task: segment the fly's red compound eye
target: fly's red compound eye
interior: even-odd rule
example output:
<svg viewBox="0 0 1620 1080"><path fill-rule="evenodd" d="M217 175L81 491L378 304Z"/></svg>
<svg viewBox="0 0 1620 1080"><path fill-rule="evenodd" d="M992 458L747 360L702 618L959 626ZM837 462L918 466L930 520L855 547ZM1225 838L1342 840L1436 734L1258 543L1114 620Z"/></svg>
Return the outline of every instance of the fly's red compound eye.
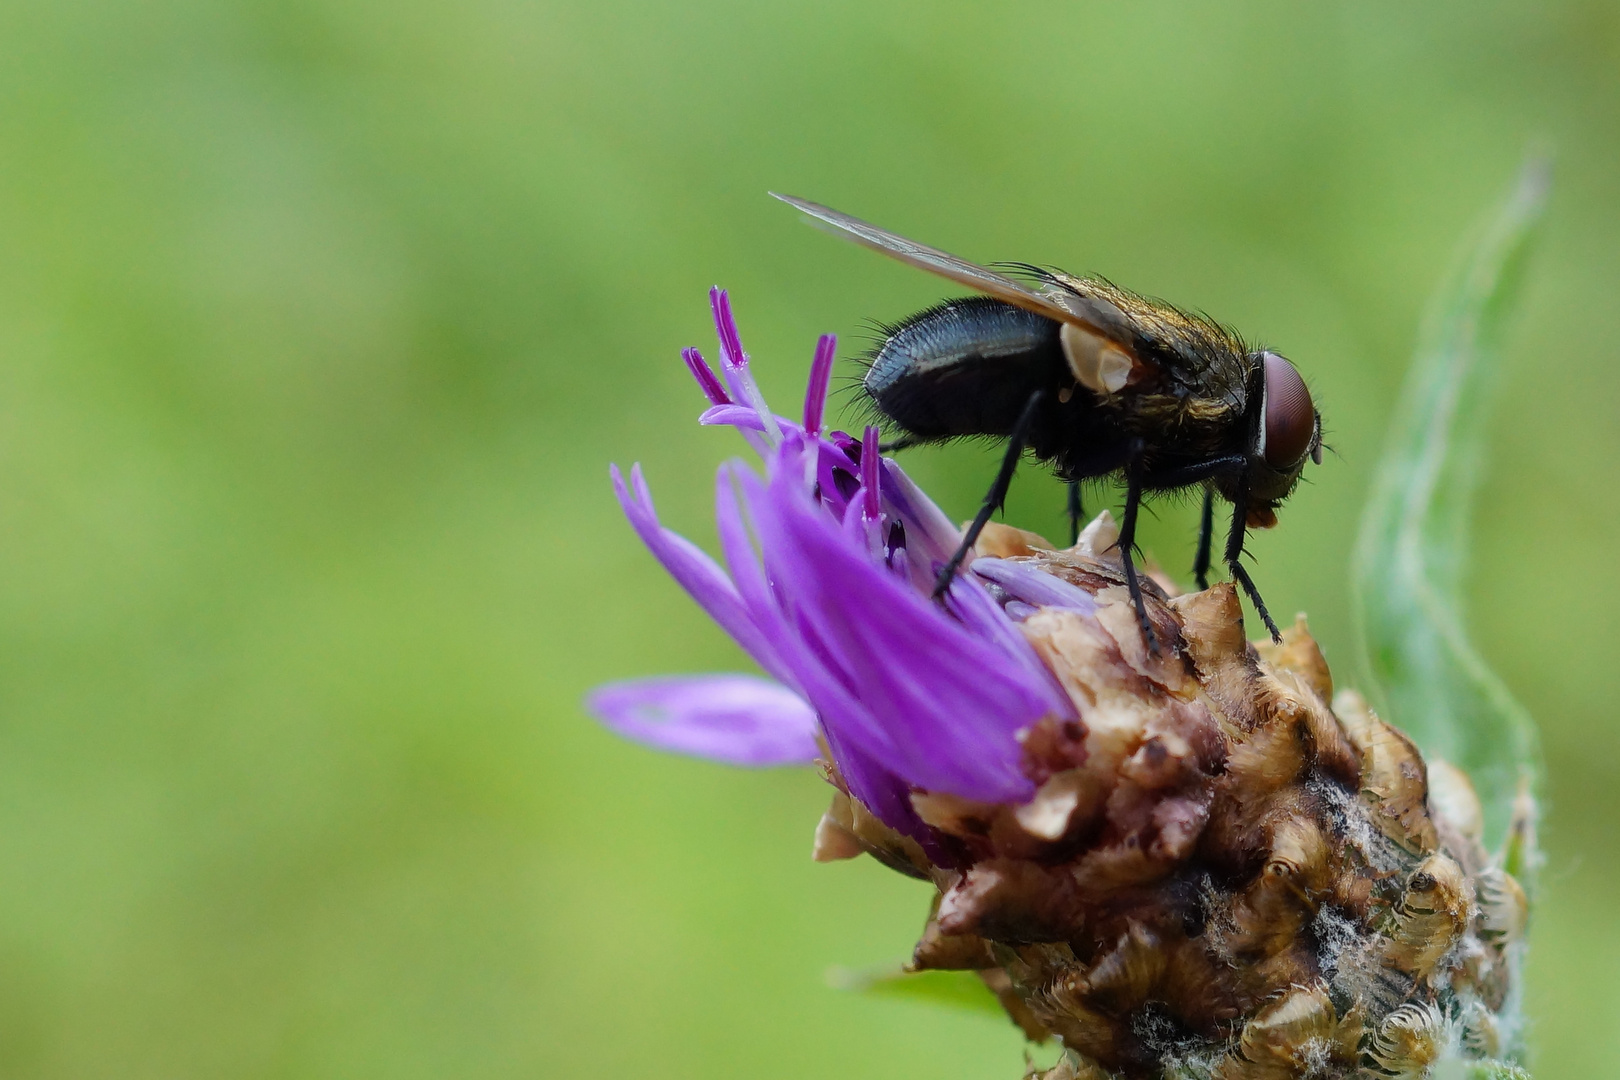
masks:
<svg viewBox="0 0 1620 1080"><path fill-rule="evenodd" d="M1299 463L1310 448L1316 425L1316 414L1308 389L1295 367L1287 359L1267 351L1262 356L1265 384L1264 459L1272 468L1282 470Z"/></svg>

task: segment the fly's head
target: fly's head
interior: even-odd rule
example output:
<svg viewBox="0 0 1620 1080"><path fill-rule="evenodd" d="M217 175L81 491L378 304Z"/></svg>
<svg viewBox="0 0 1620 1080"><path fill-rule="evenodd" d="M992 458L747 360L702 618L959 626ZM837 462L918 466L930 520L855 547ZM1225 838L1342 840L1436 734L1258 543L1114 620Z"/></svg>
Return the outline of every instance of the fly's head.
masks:
<svg viewBox="0 0 1620 1080"><path fill-rule="evenodd" d="M1305 382L1292 363L1281 355L1269 350L1251 354L1252 370L1248 403L1248 464L1245 478L1251 506L1250 525L1263 528L1275 524L1275 508L1296 486L1307 460L1320 465L1322 458L1321 421Z"/></svg>

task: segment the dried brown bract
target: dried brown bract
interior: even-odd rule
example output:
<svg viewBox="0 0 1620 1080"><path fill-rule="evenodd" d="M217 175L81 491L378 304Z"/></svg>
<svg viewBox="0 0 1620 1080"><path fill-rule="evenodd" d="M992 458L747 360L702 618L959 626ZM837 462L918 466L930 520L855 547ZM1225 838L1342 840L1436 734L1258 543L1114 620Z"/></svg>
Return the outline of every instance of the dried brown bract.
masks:
<svg viewBox="0 0 1620 1080"><path fill-rule="evenodd" d="M1340 691L1301 617L1277 645L1250 646L1232 585L1172 598L1150 583L1145 589L1149 619L1164 649L1146 650L1116 562L1107 555L1107 522L1094 523L1076 549L1058 551L1029 534L991 527L980 549L1044 570L1091 595L1097 609L1043 607L1025 613L1019 627L1078 711L1079 720L1025 731L1026 771L1039 789L1023 806L983 804L919 790L912 808L939 840L930 850L884 826L841 789L816 834L816 858L842 858L861 851L938 887L936 903L912 959L913 969L977 970L1031 1039L1057 1038L1067 1053L1044 1080L1197 1076L1220 1080L1421 1076L1447 1044L1474 1056L1498 1055L1515 1033L1503 1030L1527 913L1523 889L1482 846L1478 800L1460 770L1425 761L1408 737L1381 721L1353 691Z"/></svg>

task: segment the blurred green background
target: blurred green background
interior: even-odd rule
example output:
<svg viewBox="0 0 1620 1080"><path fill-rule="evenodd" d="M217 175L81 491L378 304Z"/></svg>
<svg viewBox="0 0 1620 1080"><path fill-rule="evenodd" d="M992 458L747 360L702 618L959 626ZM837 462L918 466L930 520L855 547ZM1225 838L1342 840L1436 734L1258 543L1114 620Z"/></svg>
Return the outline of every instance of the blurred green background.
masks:
<svg viewBox="0 0 1620 1080"><path fill-rule="evenodd" d="M580 713L581 693L608 678L744 664L639 548L609 495L606 463L643 460L667 521L708 544L712 468L741 444L692 423L701 403L677 359L683 344L711 348L704 289L727 284L768 393L793 412L817 332L837 331L852 356L870 319L898 318L950 289L802 226L766 189L805 194L970 257L1060 263L1209 310L1290 354L1313 382L1336 452L1255 544L1259 582L1278 612L1308 609L1344 683L1354 679L1345 580L1357 515L1426 296L1536 137L1556 146L1558 182L1515 331L1479 514L1472 622L1484 651L1543 723L1551 768L1548 865L1528 989L1542 1080L1606 1075L1620 1048L1620 825L1613 698L1620 426L1620 6L1595 0L1375 3L680 4L279 0L35 3L0 9L0 1077L1016 1077L1021 1043L1006 1024L827 990L825 968L899 958L920 927L927 891L870 863L813 866L807 852L827 792L809 772L746 773L654 754L603 733ZM913 452L906 464L955 515L968 515L995 465L984 450ZM1173 569L1191 561L1193 508L1163 505L1145 543ZM1009 519L1058 532L1060 490L1027 469Z"/></svg>

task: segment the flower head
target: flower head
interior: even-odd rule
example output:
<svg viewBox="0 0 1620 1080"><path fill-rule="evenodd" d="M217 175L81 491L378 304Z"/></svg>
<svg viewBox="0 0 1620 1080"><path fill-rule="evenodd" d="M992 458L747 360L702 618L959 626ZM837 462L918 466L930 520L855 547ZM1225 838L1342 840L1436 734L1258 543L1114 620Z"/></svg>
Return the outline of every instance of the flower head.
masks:
<svg viewBox="0 0 1620 1080"><path fill-rule="evenodd" d="M770 676L684 676L599 689L589 704L616 731L656 746L751 766L821 761L837 791L815 834L818 860L868 855L937 887L936 903L908 968L975 971L1032 1040L1058 1039L1066 1053L1049 1080L1115 1077L1286 1078L1420 1077L1446 1048L1477 1058L1512 1052L1525 901L1504 854L1485 849L1480 804L1463 772L1423 756L1352 693L1335 694L1325 661L1300 620L1279 645L1250 646L1230 584L1189 595L1149 582L1145 604L1160 650L1148 649L1128 594L1106 512L1065 552L1014 528L991 525L942 599L930 595L961 535L864 430L861 437L821 430L833 339L819 341L800 422L768 411L722 291L712 295L720 346L720 375L692 348L683 357L710 404L701 421L736 427L762 459L763 472L737 460L720 467L715 494L721 561L661 526L639 467L612 479L628 518L655 557Z"/></svg>

